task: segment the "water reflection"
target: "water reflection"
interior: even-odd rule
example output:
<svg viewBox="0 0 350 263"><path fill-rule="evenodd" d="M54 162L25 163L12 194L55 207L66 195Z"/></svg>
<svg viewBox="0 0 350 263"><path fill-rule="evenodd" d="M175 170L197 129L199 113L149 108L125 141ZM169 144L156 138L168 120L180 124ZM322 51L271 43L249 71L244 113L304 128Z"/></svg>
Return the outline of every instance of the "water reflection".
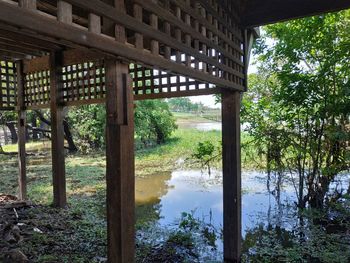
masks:
<svg viewBox="0 0 350 263"><path fill-rule="evenodd" d="M222 228L223 215L222 171L215 171L210 175L203 173L199 170L177 170L177 171L151 175L141 178L137 178L136 183L136 202L139 210L143 207L147 206L152 208L159 216L156 218L159 224L166 226L173 224L180 217L182 212L186 212L190 213L194 210L196 216L201 219L210 220L212 224L219 228ZM266 174L259 172L244 172L242 176L242 186L243 190L242 205L242 222L243 236L246 232L246 229L250 229L263 220L273 221L282 227L287 227L288 223L281 220L282 216L282 210L281 203L291 203L294 199L293 187L284 187L280 197L280 202L271 194L266 190ZM143 213L139 211L138 217L143 217Z"/></svg>
<svg viewBox="0 0 350 263"><path fill-rule="evenodd" d="M177 122L178 127L182 129L196 129L202 131L210 131L214 130L221 131L222 127L221 122L207 121L195 122L197 121L179 120Z"/></svg>

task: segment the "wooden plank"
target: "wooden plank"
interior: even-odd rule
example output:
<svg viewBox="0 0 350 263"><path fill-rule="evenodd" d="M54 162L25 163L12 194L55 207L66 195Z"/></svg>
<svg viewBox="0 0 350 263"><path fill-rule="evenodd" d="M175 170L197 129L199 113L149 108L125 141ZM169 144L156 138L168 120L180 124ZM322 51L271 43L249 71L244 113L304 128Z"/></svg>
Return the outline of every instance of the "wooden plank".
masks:
<svg viewBox="0 0 350 263"><path fill-rule="evenodd" d="M182 0L172 0L175 4L179 6L181 9L186 10L187 13L194 18L200 23L204 25L207 29L213 32L219 36L222 40L228 43L235 49L236 49L242 53L241 48L229 39L219 30L212 24L211 24L192 8L189 3L186 3ZM216 19L222 20L220 19L222 19L209 4L205 4L203 7ZM239 33L235 32L235 36L237 36L237 38L241 40L241 37ZM203 4L202 0L201 3Z"/></svg>
<svg viewBox="0 0 350 263"><path fill-rule="evenodd" d="M9 52L21 55L25 55L40 56L44 54L44 53L41 52L31 48L20 47L12 45L6 44L0 44L0 50L4 52Z"/></svg>
<svg viewBox="0 0 350 263"><path fill-rule="evenodd" d="M122 64L114 60L107 60L106 65L107 98L106 105L107 116L106 133L106 152L107 168L106 172L107 184L107 205L108 239L108 263L130 263L134 262L134 250L135 245L134 236L135 232L134 228L135 218L134 212L135 206L134 150L134 131L132 87L130 78L128 75L128 65Z"/></svg>
<svg viewBox="0 0 350 263"><path fill-rule="evenodd" d="M140 22L142 22L143 18L143 11L141 6L136 4L134 4L133 9L133 16ZM138 33L135 33L135 47L142 50L144 47L144 42L143 44L144 38L143 40L143 35Z"/></svg>
<svg viewBox="0 0 350 263"><path fill-rule="evenodd" d="M250 28L272 23L274 23L314 15L322 14L322 13L339 11L341 10L350 8L350 0L338 0L334 1L326 0L282 0L284 1L276 0L267 0L263 1L259 0L245 0L242 5L241 24L244 27Z"/></svg>
<svg viewBox="0 0 350 263"><path fill-rule="evenodd" d="M59 0L57 4L57 17L58 21L69 24L72 24L73 20L72 11L72 5L64 1L60 0Z"/></svg>
<svg viewBox="0 0 350 263"><path fill-rule="evenodd" d="M57 45L49 42L48 41L40 40L21 34L17 34L13 32L6 30L0 29L0 38L2 39L6 39L10 40L15 41L19 44L23 44L28 45L35 47L40 50L56 50L61 48Z"/></svg>
<svg viewBox="0 0 350 263"><path fill-rule="evenodd" d="M14 6L1 2L0 3L0 21L5 21L24 28L33 30L39 33L63 39L84 46L97 49L104 52L118 56L125 57L131 60L140 62L146 65L151 65L156 68L163 69L170 71L202 81L212 83L224 88L236 90L244 90L243 86L231 82L212 75L203 73L180 64L175 63L164 58L155 56L147 52L137 49L133 47L92 33L75 27L60 23L42 16L36 15L32 13ZM113 17L117 14L123 14L100 2L98 2L103 8L98 10L99 15L101 14L101 10L106 11L106 16L109 15ZM84 2L73 0L66 0L82 7L86 6ZM16 11L18 15L14 17L10 15ZM130 19L134 22L133 18L126 16Z"/></svg>
<svg viewBox="0 0 350 263"><path fill-rule="evenodd" d="M224 240L224 262L240 262L242 237L241 230L241 157L240 134L240 110L241 96L240 92L223 91L222 96L222 123L223 165L223 194L224 216L223 230Z"/></svg>
<svg viewBox="0 0 350 263"><path fill-rule="evenodd" d="M192 37L209 46L216 49L226 56L233 60L238 64L242 64L242 62L233 57L223 49L219 46L214 45L214 43L209 39L191 27L190 27L184 22L180 20L175 16L171 13L160 6L157 5L149 1L139 0L133 0L142 6L146 9L157 14L158 16L166 21L167 21L179 28L182 32L186 33L191 34ZM185 50L183 48L179 46L180 51L181 50ZM191 55L191 52L186 51L186 53L190 53ZM175 42L178 43L182 43L180 42ZM205 20L205 18L202 19ZM237 49L239 49L238 46Z"/></svg>
<svg viewBox="0 0 350 263"><path fill-rule="evenodd" d="M51 117L51 127L52 159L53 192L53 206L63 208L67 206L66 193L65 164L64 134L63 125L64 112L63 114L63 107L61 103L61 98L63 97L62 90L63 89L62 84L61 78L62 72L62 52L53 52L50 56L50 93L51 101L50 105Z"/></svg>
<svg viewBox="0 0 350 263"><path fill-rule="evenodd" d="M107 17L117 23L121 23L126 27L137 32L139 32L151 38L167 45L173 48L181 51L185 53L190 54L204 62L209 63L240 77L244 77L243 74L231 68L221 64L201 53L195 52L197 51L183 43L176 40L168 35L157 30L152 27L138 21L136 19L121 12L111 6L95 0L91 0L88 2L83 2L76 0L66 0L69 2L80 7L92 12L94 11L99 15ZM190 33L196 35L196 38L199 39L209 45L213 43L208 39L204 37L199 33L187 26L186 23L180 21L174 16L160 7L151 3L138 0L135 1L162 16L165 20L170 21L180 28L191 30ZM214 47L224 54L228 55L225 50L222 49L218 46ZM239 63L243 62L236 62Z"/></svg>
<svg viewBox="0 0 350 263"><path fill-rule="evenodd" d="M96 61L104 58L103 54L86 49L82 49L78 50L74 49L70 49L72 50L63 51L63 58L62 64L63 66L67 66L76 64L80 64L86 62L92 61ZM24 71L25 73L49 70L50 66L49 65L49 60L50 56L44 56L40 57L24 61Z"/></svg>
<svg viewBox="0 0 350 263"><path fill-rule="evenodd" d="M211 88L209 89L204 89L188 90L172 92L166 92L150 94L145 94L135 95L134 98L136 100L144 100L153 99L168 98L183 97L196 96L205 95L218 94L222 92L222 88Z"/></svg>
<svg viewBox="0 0 350 263"><path fill-rule="evenodd" d="M94 14L90 13L88 19L88 27L90 32L97 34L101 34L101 17Z"/></svg>
<svg viewBox="0 0 350 263"><path fill-rule="evenodd" d="M116 41L123 43L125 43L127 42L126 33L124 26L122 24L119 24L115 25L115 37ZM114 4L115 8L124 14L126 14L126 12L124 0L114 0Z"/></svg>
<svg viewBox="0 0 350 263"><path fill-rule="evenodd" d="M37 1L35 0L19 0L19 6L23 8L25 8L31 10L36 10L37 6Z"/></svg>
<svg viewBox="0 0 350 263"><path fill-rule="evenodd" d="M18 179L19 185L19 200L23 200L27 199L27 190L26 167L26 150L25 146L26 140L26 113L24 105L24 87L25 83L23 69L23 64L21 60L16 63L17 79L17 96L18 118L18 128L17 126L18 132L18 153L19 175Z"/></svg>

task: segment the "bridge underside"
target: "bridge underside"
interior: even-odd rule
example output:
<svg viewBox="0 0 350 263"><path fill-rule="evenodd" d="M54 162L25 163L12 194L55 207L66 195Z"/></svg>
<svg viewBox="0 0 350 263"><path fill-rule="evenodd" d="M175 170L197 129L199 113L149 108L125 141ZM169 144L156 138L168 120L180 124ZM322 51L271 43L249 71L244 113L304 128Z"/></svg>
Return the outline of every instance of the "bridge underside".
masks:
<svg viewBox="0 0 350 263"><path fill-rule="evenodd" d="M281 20L340 9L350 6L350 0L328 1L324 0L288 1L267 0L263 1L247 0L236 1L224 0L91 0L87 1L73 0L0 0L0 110L14 110L18 112L19 162L19 197L26 200L26 173L25 142L26 110L50 108L52 129L52 169L54 206L65 207L67 203L66 193L63 121L64 117L64 107L97 103L105 103L107 116L106 139L107 173L108 262L134 262L134 254L134 142L133 101L138 100L212 94L218 93L222 95L222 118L224 210L224 262L239 262L241 251L241 176L240 143L240 107L241 93L246 90L249 55L255 31L252 27Z"/></svg>

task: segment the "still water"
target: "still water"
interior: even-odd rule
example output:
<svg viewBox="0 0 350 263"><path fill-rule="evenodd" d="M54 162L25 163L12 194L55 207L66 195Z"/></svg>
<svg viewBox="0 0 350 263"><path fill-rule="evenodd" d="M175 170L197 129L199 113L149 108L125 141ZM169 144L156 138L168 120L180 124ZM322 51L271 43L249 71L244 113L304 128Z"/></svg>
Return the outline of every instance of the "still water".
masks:
<svg viewBox="0 0 350 263"><path fill-rule="evenodd" d="M171 225L180 217L182 212L193 213L196 217L212 223L216 228L221 228L223 220L223 206L222 173L219 171L213 171L211 175L198 170L178 170L174 171L151 175L136 179L136 201L139 206L146 205L152 205L159 215L158 223L165 226ZM242 200L242 228L244 236L246 230L254 226L260 222L261 218L268 215L269 210L276 208L276 199L267 191L266 180L267 176L263 173L254 171L250 172L244 171L242 175L242 189L243 193ZM293 187L285 187L281 195L282 202L286 201L291 202L294 198Z"/></svg>

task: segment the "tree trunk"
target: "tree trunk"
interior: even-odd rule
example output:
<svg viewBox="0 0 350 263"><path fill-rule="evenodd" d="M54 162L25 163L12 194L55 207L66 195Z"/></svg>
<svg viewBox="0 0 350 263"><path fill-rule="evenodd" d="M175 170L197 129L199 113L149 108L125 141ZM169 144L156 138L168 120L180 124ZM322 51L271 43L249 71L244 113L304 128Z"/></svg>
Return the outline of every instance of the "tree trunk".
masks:
<svg viewBox="0 0 350 263"><path fill-rule="evenodd" d="M67 121L67 120L64 119L63 122L65 137L66 141L67 139L69 153L74 153L78 151L78 149L75 144L73 138L73 137L71 133L69 125Z"/></svg>
<svg viewBox="0 0 350 263"><path fill-rule="evenodd" d="M63 122L65 138L67 140L69 153L74 153L78 151L78 150L74 142L72 134L68 123L66 119L64 119ZM36 111L37 115L42 122L50 126L51 126L51 122L47 119L44 116L41 111Z"/></svg>
<svg viewBox="0 0 350 263"><path fill-rule="evenodd" d="M10 131L11 135L11 140L12 144L16 144L18 140L17 132L15 126L16 125L12 122L7 122L6 125Z"/></svg>

